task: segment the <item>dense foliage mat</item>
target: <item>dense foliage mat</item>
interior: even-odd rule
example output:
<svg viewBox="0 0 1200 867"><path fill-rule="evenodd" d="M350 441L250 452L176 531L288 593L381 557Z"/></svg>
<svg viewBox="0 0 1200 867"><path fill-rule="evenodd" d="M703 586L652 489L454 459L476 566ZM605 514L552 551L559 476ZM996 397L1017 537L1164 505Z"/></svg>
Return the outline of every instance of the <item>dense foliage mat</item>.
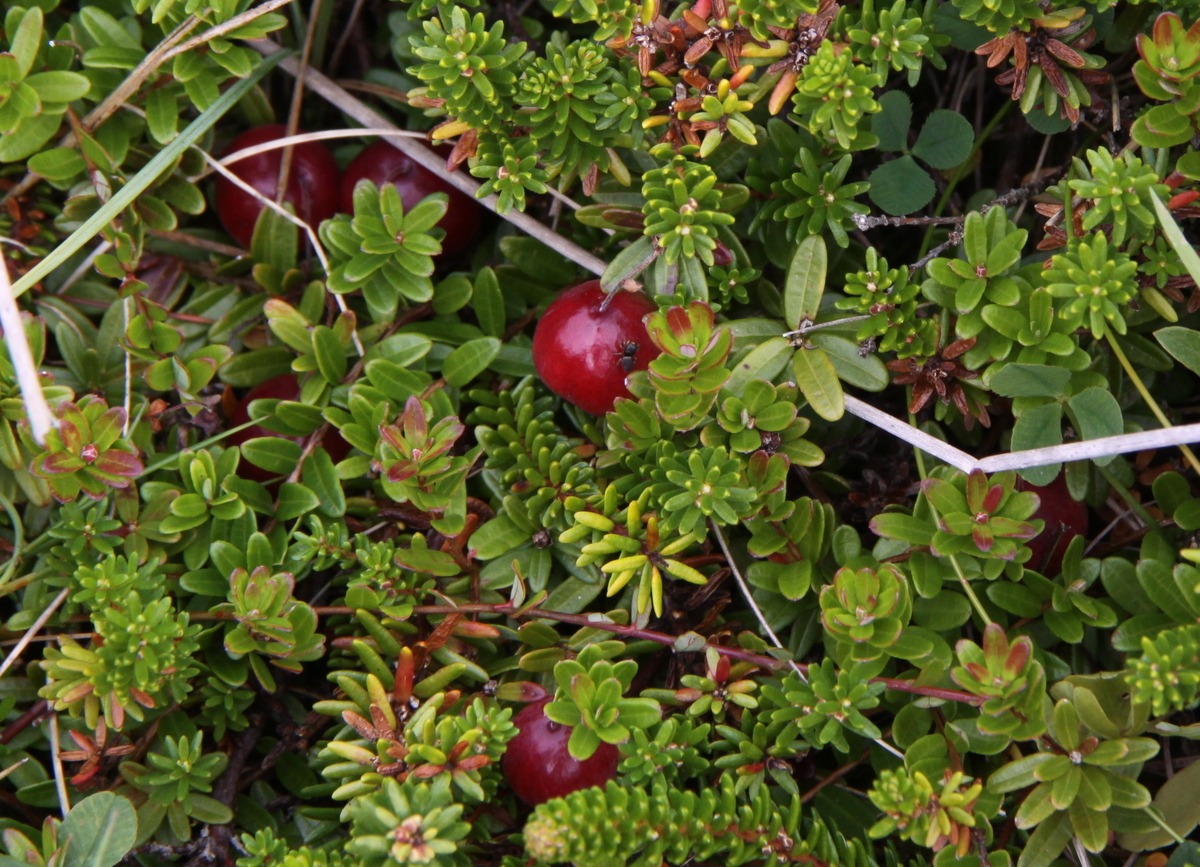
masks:
<svg viewBox="0 0 1200 867"><path fill-rule="evenodd" d="M0 579L0 867L195 867L808 865L982 867L1200 867L1200 461L1187 445L1200 405L1200 262L1190 240L1200 213L1200 10L1194 2L1013 0L462 0L20 0L0 11ZM973 462L1010 453L1004 471L987 473Z"/></svg>

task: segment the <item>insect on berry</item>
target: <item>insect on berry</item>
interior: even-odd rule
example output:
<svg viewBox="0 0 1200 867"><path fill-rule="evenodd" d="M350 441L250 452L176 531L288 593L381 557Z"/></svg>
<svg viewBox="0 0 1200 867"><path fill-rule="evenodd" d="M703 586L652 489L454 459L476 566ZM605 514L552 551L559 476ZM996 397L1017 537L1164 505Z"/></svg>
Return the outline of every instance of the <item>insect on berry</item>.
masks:
<svg viewBox="0 0 1200 867"><path fill-rule="evenodd" d="M606 296L598 281L593 280L565 291L546 309L539 322L533 340L533 357L537 373L552 391L590 414L603 415L612 409L617 398L631 397L625 380L632 372L645 369L658 353L645 328L642 318L656 309L654 302L639 292L617 291L606 310L601 308Z"/></svg>

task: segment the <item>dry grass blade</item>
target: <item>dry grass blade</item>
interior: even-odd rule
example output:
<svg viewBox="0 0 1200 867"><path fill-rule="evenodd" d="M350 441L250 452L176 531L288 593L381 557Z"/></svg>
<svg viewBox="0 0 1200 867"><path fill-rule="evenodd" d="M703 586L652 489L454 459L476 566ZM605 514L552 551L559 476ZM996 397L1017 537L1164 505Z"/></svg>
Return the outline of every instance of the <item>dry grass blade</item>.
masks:
<svg viewBox="0 0 1200 867"><path fill-rule="evenodd" d="M24 328L20 312L15 301L4 258L0 256L0 326L3 330L9 355L13 364L34 439L41 445L54 425L53 415L42 391L40 380Z"/></svg>
<svg viewBox="0 0 1200 867"><path fill-rule="evenodd" d="M12 651L0 666L0 677L4 674L20 656L36 635L67 597L69 590L64 588L53 601L39 616L22 637Z"/></svg>
<svg viewBox="0 0 1200 867"><path fill-rule="evenodd" d="M709 524L725 557L727 564L745 599L765 633L776 647L782 650L786 649L768 622L763 612L755 600L749 587L734 559L722 532L716 522L710 519ZM890 753L902 759L904 755L881 738L872 738L873 742ZM804 670L789 656L787 663L804 683L808 683L808 678Z"/></svg>
<svg viewBox="0 0 1200 867"><path fill-rule="evenodd" d="M383 128L378 129L366 128L348 128L344 129L302 133L291 136L287 136L247 147L225 155L218 162L223 166L228 167L240 161L259 154L303 143L334 139L359 138L366 136L376 136L388 138L401 137L425 139L424 133ZM189 182L195 183L209 176L213 170L207 169L189 178Z"/></svg>
<svg viewBox="0 0 1200 867"><path fill-rule="evenodd" d="M305 71L304 85L327 100L337 109L367 127L401 131L385 117L359 100L327 77L310 68ZM601 275L607 267L607 263L523 213L515 210L501 216L520 229L596 275ZM420 143L406 139L389 139L392 144L426 169L442 177L453 186L474 197L480 185L461 172L446 172L444 160ZM283 49L271 40L262 39L248 42L267 57ZM298 75L300 66L295 57L288 57L279 64L281 68L293 75ZM496 212L497 197L489 196L479 200L485 206Z"/></svg>
<svg viewBox="0 0 1200 867"><path fill-rule="evenodd" d="M201 22L195 16L188 16L134 68L119 86L81 120L81 127L89 133L118 110L166 60L171 49ZM22 180L8 191L1 200L0 204L21 196L35 185L41 177L29 171ZM58 147L72 147L75 142L74 132L68 132L58 143Z"/></svg>
<svg viewBox="0 0 1200 867"><path fill-rule="evenodd" d="M166 53L164 60L170 59L193 49L223 35L239 28L265 14L293 2L293 0L269 0L264 3L234 17L223 23L208 30L194 38L177 46Z"/></svg>
<svg viewBox="0 0 1200 867"><path fill-rule="evenodd" d="M845 399L848 412L964 472L978 468L990 473L1011 470L1018 470L1064 462L1112 456L1156 448L1165 448L1200 442L1200 423L1165 428L990 456L978 459L848 394Z"/></svg>
<svg viewBox="0 0 1200 867"><path fill-rule="evenodd" d="M329 274L331 270L330 263L314 229L306 222L293 214L281 205L260 193L233 173L208 153L203 154L210 167L251 196L305 232L320 262L325 274ZM352 335L354 346L360 357L365 356L365 351L356 328ZM335 301L342 312L347 310L344 298L339 294L334 294Z"/></svg>
<svg viewBox="0 0 1200 867"><path fill-rule="evenodd" d="M71 808L61 756L58 720L57 713L51 713L49 720L49 737L54 775L62 816L65 820Z"/></svg>

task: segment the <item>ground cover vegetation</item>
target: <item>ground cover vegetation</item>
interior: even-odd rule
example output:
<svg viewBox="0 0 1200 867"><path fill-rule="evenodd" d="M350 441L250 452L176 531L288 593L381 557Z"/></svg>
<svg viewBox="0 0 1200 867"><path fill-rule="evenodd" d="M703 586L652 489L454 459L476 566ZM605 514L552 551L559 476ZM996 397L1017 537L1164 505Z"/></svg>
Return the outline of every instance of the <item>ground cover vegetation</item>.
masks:
<svg viewBox="0 0 1200 867"><path fill-rule="evenodd" d="M1195 3L1038 0L267 0L4 0L0 8L0 538L0 867L249 867L793 865L864 867L1200 867L1200 463L1189 447L1154 432L1195 422L1200 405L1200 260L1193 248L1200 197L1200 8ZM922 452L878 425L881 412L931 438ZM1140 446L1081 451L1091 441L1141 432ZM990 474L969 461L1010 452L1027 455Z"/></svg>

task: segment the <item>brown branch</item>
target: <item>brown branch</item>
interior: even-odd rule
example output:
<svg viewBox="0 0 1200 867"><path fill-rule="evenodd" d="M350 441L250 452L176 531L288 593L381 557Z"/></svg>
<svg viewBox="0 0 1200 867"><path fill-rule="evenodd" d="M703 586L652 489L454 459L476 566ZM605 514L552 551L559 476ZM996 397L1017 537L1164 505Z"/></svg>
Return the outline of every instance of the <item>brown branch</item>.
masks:
<svg viewBox="0 0 1200 867"><path fill-rule="evenodd" d="M40 699L0 733L0 744L8 744L21 732L30 725L35 723L49 713L50 709L46 699Z"/></svg>
<svg viewBox="0 0 1200 867"><path fill-rule="evenodd" d="M804 793L801 797L801 803L808 803L825 787L833 783L842 777L869 757L870 753L869 749L863 752L859 757L841 766L819 781L815 786Z"/></svg>
<svg viewBox="0 0 1200 867"><path fill-rule="evenodd" d="M81 125L84 131L90 133L120 108L171 55L172 48L202 21L194 16L189 16L179 25L135 67L116 89L83 118ZM40 175L28 171L24 178L7 192L0 201L0 205L29 191L40 179ZM58 141L58 147L74 147L76 140L74 132L69 132ZM210 31L201 36L209 38Z"/></svg>
<svg viewBox="0 0 1200 867"><path fill-rule="evenodd" d="M256 720L240 734L225 770L218 779L213 789L213 797L226 806L232 808L239 786L239 782L247 761L263 730L263 722ZM232 832L230 825L206 825L204 843L192 856L187 863L187 867L197 867L201 864L213 864L226 865L234 863L231 854Z"/></svg>

